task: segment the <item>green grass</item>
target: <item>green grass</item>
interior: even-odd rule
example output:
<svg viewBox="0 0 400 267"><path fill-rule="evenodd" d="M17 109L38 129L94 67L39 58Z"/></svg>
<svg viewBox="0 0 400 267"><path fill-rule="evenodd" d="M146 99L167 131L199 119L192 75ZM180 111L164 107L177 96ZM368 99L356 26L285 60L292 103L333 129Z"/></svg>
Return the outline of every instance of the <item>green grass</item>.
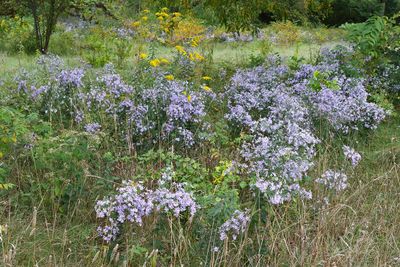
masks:
<svg viewBox="0 0 400 267"><path fill-rule="evenodd" d="M247 260L250 266L255 266L257 257L264 257L262 266L268 264L272 266L394 266L398 264L397 258L400 254L400 204L400 134L399 129L400 121L398 117L390 119L379 127L376 131L353 141L359 140L357 147L364 157L360 164L350 176L350 187L338 195L329 195L329 205L323 204L327 192L317 192L312 202L299 202L274 209L270 224L267 229L268 235L266 240L269 244L268 255L255 255ZM2 257L4 266L80 266L108 266L108 247L103 247L96 237L96 223L92 218L93 210L90 205L84 205L84 199L78 200L74 214L67 217L56 212L52 216L43 211L43 204L39 203L37 211L28 211L21 206L12 206L9 198L3 198L1 214L1 225L7 225L7 230L2 230ZM316 167L318 169L335 160L335 155L327 152L320 155ZM122 258L127 252L122 249L118 251Z"/></svg>
<svg viewBox="0 0 400 267"><path fill-rule="evenodd" d="M18 55L9 55L0 52L0 77L8 76L9 75L13 75L20 69L31 70L35 63L37 59L37 55L28 55L24 54ZM63 59L67 65L73 66L78 64L80 58L76 57L63 57Z"/></svg>
<svg viewBox="0 0 400 267"><path fill-rule="evenodd" d="M249 58L252 56L254 57L262 55L262 41L255 41L253 42L217 43L213 42L199 47L199 49L205 49L205 51L212 51L212 61L217 64L223 63L227 64L242 65L248 62ZM329 42L320 45L312 44L300 43L296 45L286 46L272 46L269 52L272 53L277 53L283 58L288 58L295 55L309 59L316 55L322 47L332 47L338 44L343 44L339 42ZM28 70L33 66L37 58L37 55L28 55L24 54L18 55L8 55L4 53L0 53L0 76L11 75L9 74L15 73L22 68ZM153 46L155 57L164 57L170 59L172 59L175 53L175 48L158 45ZM78 56L61 56L67 65L73 66L79 64L80 60ZM126 59L127 65L134 64L135 60L133 52L132 55ZM145 52L151 49L148 47L143 47Z"/></svg>

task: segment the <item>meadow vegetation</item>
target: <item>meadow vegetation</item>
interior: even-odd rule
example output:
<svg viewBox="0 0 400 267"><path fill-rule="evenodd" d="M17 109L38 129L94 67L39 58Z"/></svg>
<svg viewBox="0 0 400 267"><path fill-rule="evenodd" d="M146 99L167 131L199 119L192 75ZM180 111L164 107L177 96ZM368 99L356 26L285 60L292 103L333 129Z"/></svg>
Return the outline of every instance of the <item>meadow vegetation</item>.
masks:
<svg viewBox="0 0 400 267"><path fill-rule="evenodd" d="M50 16L52 1L21 1L7 0L0 12L0 65L0 246L2 266L391 266L400 265L400 217L399 212L400 165L399 69L400 31L397 1L328 1L235 1L165 1L69 1L59 14ZM42 34L51 29L48 46L39 42L35 33L40 27L36 23L53 17L54 27L47 23ZM32 3L38 5L39 16L31 15ZM352 13L347 15L342 6L351 7Z"/></svg>

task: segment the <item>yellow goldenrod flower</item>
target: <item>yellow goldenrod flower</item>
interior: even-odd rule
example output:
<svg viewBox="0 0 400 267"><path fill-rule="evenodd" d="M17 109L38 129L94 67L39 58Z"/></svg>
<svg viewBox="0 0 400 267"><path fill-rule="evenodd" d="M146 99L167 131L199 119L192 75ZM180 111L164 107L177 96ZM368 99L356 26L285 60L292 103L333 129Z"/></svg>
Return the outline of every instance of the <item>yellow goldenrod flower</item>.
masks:
<svg viewBox="0 0 400 267"><path fill-rule="evenodd" d="M187 98L190 103L192 98L191 96L192 95L188 95Z"/></svg>
<svg viewBox="0 0 400 267"><path fill-rule="evenodd" d="M203 85L202 88L206 91L211 91L211 88L209 86L205 85Z"/></svg>
<svg viewBox="0 0 400 267"><path fill-rule="evenodd" d="M176 17L180 17L181 15L182 14L178 12L174 12L173 15Z"/></svg>
<svg viewBox="0 0 400 267"><path fill-rule="evenodd" d="M132 27L136 27L140 26L141 22L140 24L140 21L134 21L136 22L132 22L131 25Z"/></svg>
<svg viewBox="0 0 400 267"><path fill-rule="evenodd" d="M174 80L174 76L170 74L171 75L166 75L165 78L170 81Z"/></svg>
<svg viewBox="0 0 400 267"><path fill-rule="evenodd" d="M186 55L187 53L183 46L178 45L176 46L175 47L179 53L183 54L181 55Z"/></svg>
<svg viewBox="0 0 400 267"><path fill-rule="evenodd" d="M141 53L140 56L141 59L145 59L149 56L145 53Z"/></svg>
<svg viewBox="0 0 400 267"><path fill-rule="evenodd" d="M189 53L189 58L191 61L195 61L195 57L194 57L193 53Z"/></svg>
<svg viewBox="0 0 400 267"><path fill-rule="evenodd" d="M167 64L171 63L165 58L161 58L159 59L160 63Z"/></svg>
<svg viewBox="0 0 400 267"><path fill-rule="evenodd" d="M158 16L157 19L161 21L165 20L164 19L162 16Z"/></svg>
<svg viewBox="0 0 400 267"><path fill-rule="evenodd" d="M161 63L159 59L154 59L149 62L149 64L153 67L158 67Z"/></svg>
<svg viewBox="0 0 400 267"><path fill-rule="evenodd" d="M203 76L202 79L208 81L208 80L212 80L212 78L208 76Z"/></svg>
<svg viewBox="0 0 400 267"><path fill-rule="evenodd" d="M165 7L160 10L163 12L168 12L168 8L166 7Z"/></svg>
<svg viewBox="0 0 400 267"><path fill-rule="evenodd" d="M163 17L168 18L169 16L170 15L165 12L161 12L160 15Z"/></svg>
<svg viewBox="0 0 400 267"><path fill-rule="evenodd" d="M191 46L193 47L197 47L198 45L198 43L193 39L191 42Z"/></svg>
<svg viewBox="0 0 400 267"><path fill-rule="evenodd" d="M201 40L201 37L199 36L197 36L193 38L191 42L191 46L193 47L197 47L199 44Z"/></svg>
<svg viewBox="0 0 400 267"><path fill-rule="evenodd" d="M142 19L143 21L147 21L148 19L148 17L147 16L143 16Z"/></svg>
<svg viewBox="0 0 400 267"><path fill-rule="evenodd" d="M145 9L144 11L143 9L143 13L149 13L151 11L149 9Z"/></svg>
<svg viewBox="0 0 400 267"><path fill-rule="evenodd" d="M194 56L196 59L196 60L201 61L205 59L203 56L196 52L195 51Z"/></svg>

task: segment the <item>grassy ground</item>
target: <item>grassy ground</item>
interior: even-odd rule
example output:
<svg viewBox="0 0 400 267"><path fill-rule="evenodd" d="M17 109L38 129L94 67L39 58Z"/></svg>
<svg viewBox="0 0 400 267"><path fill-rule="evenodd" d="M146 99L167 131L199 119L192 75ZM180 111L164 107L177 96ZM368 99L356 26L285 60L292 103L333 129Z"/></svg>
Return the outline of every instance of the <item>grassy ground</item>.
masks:
<svg viewBox="0 0 400 267"><path fill-rule="evenodd" d="M255 41L253 42L214 43L210 44L202 48L208 51L212 51L212 59L214 63L223 63L239 65L248 61L251 56L255 57L261 55L263 50L263 43L260 41ZM268 52L271 53L277 53L284 58L287 58L296 55L307 59L313 57L323 47L332 47L341 43L337 42L328 42L330 43L316 44L310 44L300 43L296 45L286 46L271 46ZM0 77L6 75L14 73L21 68L29 69L38 57L34 55L9 55L0 52ZM176 49L162 46L155 46L155 57L161 57L172 58ZM79 56L64 56L63 59L67 65L76 65L79 61ZM129 63L136 61L133 56L125 60Z"/></svg>
<svg viewBox="0 0 400 267"><path fill-rule="evenodd" d="M276 217L271 219L267 239L269 251L267 258L262 253L248 258L248 266L257 266L257 262L264 257L261 266L268 264L272 266L395 266L399 264L400 248L400 202L400 145L399 118L392 118L382 125L374 132L360 138L354 139L355 148L362 153L363 159L350 178L350 186L342 195L329 195L329 205L323 202L327 192L316 193L314 201L305 203L301 202L296 204L276 208ZM8 266L107 266L108 248L101 245L96 237L96 222L88 220L93 212L90 204L83 199L78 201L73 214L67 218L62 215L48 216L42 202L33 210L26 210L21 201L21 206L12 206L10 198L2 199L1 223L8 228L1 230L3 263ZM320 157L316 168L321 168L328 162L334 161L335 156L330 153L328 148ZM125 252L121 251L121 258ZM205 257L199 254L200 259Z"/></svg>

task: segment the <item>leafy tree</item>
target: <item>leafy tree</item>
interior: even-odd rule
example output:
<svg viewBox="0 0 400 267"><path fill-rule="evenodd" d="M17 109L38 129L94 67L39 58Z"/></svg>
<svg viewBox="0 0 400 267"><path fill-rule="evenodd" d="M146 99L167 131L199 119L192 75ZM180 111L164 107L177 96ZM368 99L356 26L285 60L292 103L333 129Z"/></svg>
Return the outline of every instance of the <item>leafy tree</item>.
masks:
<svg viewBox="0 0 400 267"><path fill-rule="evenodd" d="M3 0L1 4L0 5L0 16L14 16L16 13L16 8L13 0Z"/></svg>
<svg viewBox="0 0 400 267"><path fill-rule="evenodd" d="M396 13L400 11L400 0L386 0L384 1L385 7L384 12L385 16L392 16Z"/></svg>
<svg viewBox="0 0 400 267"><path fill-rule="evenodd" d="M304 7L306 14L308 20L312 22L318 23L322 21L328 17L332 12L332 5L334 1L335 0L304 0Z"/></svg>
<svg viewBox="0 0 400 267"><path fill-rule="evenodd" d="M243 30L253 30L256 28L256 24L259 14L265 9L266 5L266 1L260 0L208 0L207 4L212 7L221 24L226 27L229 31L238 33Z"/></svg>
<svg viewBox="0 0 400 267"><path fill-rule="evenodd" d="M55 27L60 14L68 8L72 0L24 0L23 3L29 10L34 20L34 32L36 41L36 45L38 49L41 53L46 54L48 50L50 39Z"/></svg>
<svg viewBox="0 0 400 267"><path fill-rule="evenodd" d="M347 22L353 23L364 22L369 18L373 16L379 16L383 15L385 6L385 1L379 0L335 0L332 4L333 11L329 17L324 22L330 25L339 25L343 24Z"/></svg>
<svg viewBox="0 0 400 267"><path fill-rule="evenodd" d="M34 32L37 48L41 53L46 54L48 50L51 36L57 23L58 19L62 13L69 10L69 8L74 8L83 14L87 10L92 8L101 9L106 15L115 19L116 17L109 10L104 3L93 0L15 0L20 1L23 6L33 18L34 22Z"/></svg>
<svg viewBox="0 0 400 267"><path fill-rule="evenodd" d="M296 21L303 20L305 8L305 5L303 0L270 0L267 4L267 10L272 13L275 20L281 21L285 21L289 20L292 21Z"/></svg>

